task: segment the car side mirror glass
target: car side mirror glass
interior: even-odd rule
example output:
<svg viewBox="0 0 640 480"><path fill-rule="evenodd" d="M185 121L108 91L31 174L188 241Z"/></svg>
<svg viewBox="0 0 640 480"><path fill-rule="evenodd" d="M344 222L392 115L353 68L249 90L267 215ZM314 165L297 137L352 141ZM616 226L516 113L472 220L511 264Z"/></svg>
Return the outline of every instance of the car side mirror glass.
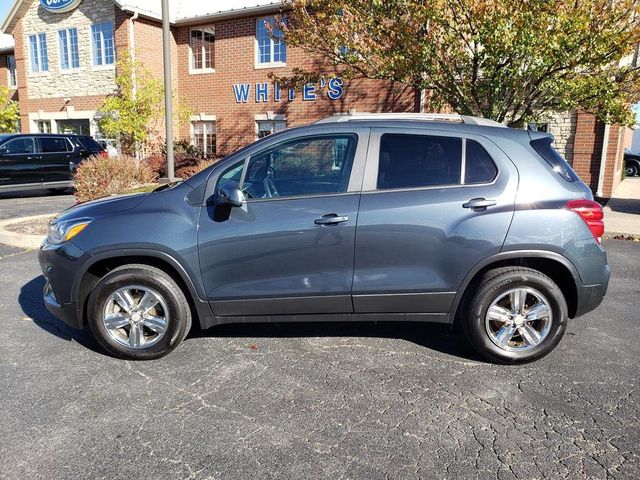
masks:
<svg viewBox="0 0 640 480"><path fill-rule="evenodd" d="M215 200L215 204L220 206L241 207L245 199L244 195L238 183L234 181L228 181L221 185L216 192Z"/></svg>

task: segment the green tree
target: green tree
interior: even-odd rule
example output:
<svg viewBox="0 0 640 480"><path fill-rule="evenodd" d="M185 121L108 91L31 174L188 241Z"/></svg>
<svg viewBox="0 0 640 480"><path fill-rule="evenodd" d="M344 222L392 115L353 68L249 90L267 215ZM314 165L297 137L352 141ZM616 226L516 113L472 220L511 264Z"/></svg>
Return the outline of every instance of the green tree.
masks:
<svg viewBox="0 0 640 480"><path fill-rule="evenodd" d="M428 90L432 110L447 105L459 113L482 116L515 126L543 117L548 111L582 108L607 121L629 124L634 120L629 106L640 98L640 80L637 57L640 40L640 0L499 0L352 0L348 2L333 0L293 0L284 4L289 11L278 23L288 45L298 47L317 58L325 68L319 75L341 75L346 78L369 78L395 81L414 87L417 91ZM295 68L293 74L280 80L293 84L317 80L319 73Z"/></svg>
<svg viewBox="0 0 640 480"><path fill-rule="evenodd" d="M19 106L18 102L12 99L13 91L9 87L0 86L0 132L5 133L11 133L19 130Z"/></svg>
<svg viewBox="0 0 640 480"><path fill-rule="evenodd" d="M125 52L118 64L118 74L115 79L117 88L115 93L107 97L99 109L99 114L98 124L101 131L105 136L118 139L125 152L134 152L138 155L147 154L152 148L161 148L158 142L158 133L164 120L164 87L162 79L156 78L138 61L132 61L129 55ZM177 105L174 121L181 122L191 114L181 101Z"/></svg>

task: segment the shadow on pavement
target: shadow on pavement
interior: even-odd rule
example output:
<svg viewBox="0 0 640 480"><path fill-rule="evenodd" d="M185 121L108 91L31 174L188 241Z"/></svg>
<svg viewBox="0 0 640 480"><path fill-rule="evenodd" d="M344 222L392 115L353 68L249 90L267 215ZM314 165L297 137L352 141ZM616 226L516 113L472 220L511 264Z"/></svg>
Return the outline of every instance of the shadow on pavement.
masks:
<svg viewBox="0 0 640 480"><path fill-rule="evenodd" d="M426 348L467 360L486 363L472 348L461 334L451 332L450 325L415 322L354 322L300 322L227 324L215 326L207 330L193 329L187 338L196 338L219 337L273 338L348 337L363 337L400 339L405 340Z"/></svg>
<svg viewBox="0 0 640 480"><path fill-rule="evenodd" d="M4 192L0 193L0 200L3 199L31 198L70 195L74 194L74 189L70 188L60 189L45 190L40 189L32 190L16 191Z"/></svg>
<svg viewBox="0 0 640 480"><path fill-rule="evenodd" d="M45 280L43 276L38 276L22 286L18 299L18 301L25 315L32 319L35 324L49 333L67 341L73 340L85 347L98 353L105 354L87 330L77 330L68 326L56 318L47 311L44 305L42 297L42 291L45 284Z"/></svg>
<svg viewBox="0 0 640 480"><path fill-rule="evenodd" d="M606 203L606 206L615 212L630 214L636 214L640 215L640 199L613 198Z"/></svg>
<svg viewBox="0 0 640 480"><path fill-rule="evenodd" d="M485 363L483 359L477 355L460 334L452 333L449 325L412 322L318 322L250 323L218 325L204 331L194 326L186 341L192 338L223 337L254 338L258 337L273 338L320 337L357 337L394 338L406 340L426 348L461 358ZM93 338L88 330L77 330L68 326L47 311L42 300L42 290L46 281L42 275L26 283L21 289L18 301L24 313L39 327L51 334L68 341L72 340L93 351L106 355Z"/></svg>

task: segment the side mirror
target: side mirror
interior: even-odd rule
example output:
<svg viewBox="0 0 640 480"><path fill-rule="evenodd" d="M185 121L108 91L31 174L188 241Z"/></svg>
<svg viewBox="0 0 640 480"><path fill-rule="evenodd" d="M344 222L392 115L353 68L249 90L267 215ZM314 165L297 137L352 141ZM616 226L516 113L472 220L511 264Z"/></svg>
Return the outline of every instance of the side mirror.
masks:
<svg viewBox="0 0 640 480"><path fill-rule="evenodd" d="M244 199L244 195L237 182L233 181L228 181L220 186L216 192L215 203L218 207L219 206L242 207Z"/></svg>

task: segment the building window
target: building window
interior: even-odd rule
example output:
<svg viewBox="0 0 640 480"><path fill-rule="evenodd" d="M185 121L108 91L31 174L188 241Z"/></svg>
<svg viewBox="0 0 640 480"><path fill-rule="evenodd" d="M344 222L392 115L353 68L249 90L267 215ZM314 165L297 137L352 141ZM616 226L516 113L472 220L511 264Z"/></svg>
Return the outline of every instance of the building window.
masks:
<svg viewBox="0 0 640 480"><path fill-rule="evenodd" d="M79 55L77 29L74 28L58 31L59 36L60 68L64 70L80 67Z"/></svg>
<svg viewBox="0 0 640 480"><path fill-rule="evenodd" d="M93 54L93 66L110 65L114 64L115 60L114 38L113 23L109 22L104 22L106 23L94 24L91 28L92 32Z"/></svg>
<svg viewBox="0 0 640 480"><path fill-rule="evenodd" d="M46 34L44 33L29 35L30 58L31 72L44 72L48 71L48 60Z"/></svg>
<svg viewBox="0 0 640 480"><path fill-rule="evenodd" d="M210 71L214 69L214 56L215 32L213 28L205 28L203 29L195 29L190 31L191 66L191 70L204 71Z"/></svg>
<svg viewBox="0 0 640 480"><path fill-rule="evenodd" d="M276 23L275 18L269 18L257 19L256 41L257 49L256 53L257 59L256 63L259 65L284 65L286 62L286 46L283 39L283 35L282 31L275 27ZM270 35L267 25L272 26L272 31Z"/></svg>
<svg viewBox="0 0 640 480"><path fill-rule="evenodd" d="M17 88L17 80L16 63L14 55L8 55L6 58L6 63L8 74L8 83L9 87L14 89Z"/></svg>
<svg viewBox="0 0 640 480"><path fill-rule="evenodd" d="M263 138L269 135L278 131L284 130L286 127L286 121L282 120L256 120L257 128L257 139Z"/></svg>
<svg viewBox="0 0 640 480"><path fill-rule="evenodd" d="M205 156L216 156L216 121L194 121L192 124L192 141L193 145L201 150Z"/></svg>
<svg viewBox="0 0 640 480"><path fill-rule="evenodd" d="M42 121L42 120L36 122L37 132L40 133L51 133L51 121L46 120Z"/></svg>

